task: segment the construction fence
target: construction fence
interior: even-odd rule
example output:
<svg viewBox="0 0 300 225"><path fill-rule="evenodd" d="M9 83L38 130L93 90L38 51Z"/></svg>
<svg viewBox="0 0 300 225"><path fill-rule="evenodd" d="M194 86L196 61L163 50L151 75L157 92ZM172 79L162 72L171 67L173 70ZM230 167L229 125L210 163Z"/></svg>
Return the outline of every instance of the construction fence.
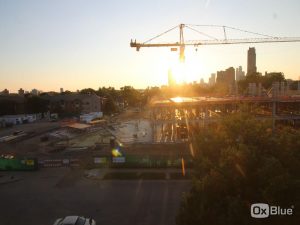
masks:
<svg viewBox="0 0 300 225"><path fill-rule="evenodd" d="M41 168L69 167L78 167L86 169L97 168L181 168L183 163L186 168L190 168L193 166L193 162L192 158L180 158L161 156L162 157L144 156L127 155L125 156L114 157L106 156L97 156L81 159L71 159L67 158L63 159L47 159L38 161L40 169Z"/></svg>

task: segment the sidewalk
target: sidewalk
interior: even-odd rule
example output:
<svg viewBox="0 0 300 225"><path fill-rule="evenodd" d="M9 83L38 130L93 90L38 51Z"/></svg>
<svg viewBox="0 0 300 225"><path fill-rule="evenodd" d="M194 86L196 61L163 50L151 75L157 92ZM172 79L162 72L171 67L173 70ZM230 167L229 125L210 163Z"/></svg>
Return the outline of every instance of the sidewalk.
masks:
<svg viewBox="0 0 300 225"><path fill-rule="evenodd" d="M109 173L111 174L112 173L116 174L117 173L133 173L137 174L148 173L163 173L165 174L165 178L166 180L170 180L171 178L170 174L173 173L182 174L182 170L180 169L156 169L138 168L134 169L120 168L98 168L96 169L87 170L84 172L84 176L87 178L92 179L100 179L100 180L104 179L105 175ZM187 169L186 168L185 173L190 175L193 171L192 169Z"/></svg>

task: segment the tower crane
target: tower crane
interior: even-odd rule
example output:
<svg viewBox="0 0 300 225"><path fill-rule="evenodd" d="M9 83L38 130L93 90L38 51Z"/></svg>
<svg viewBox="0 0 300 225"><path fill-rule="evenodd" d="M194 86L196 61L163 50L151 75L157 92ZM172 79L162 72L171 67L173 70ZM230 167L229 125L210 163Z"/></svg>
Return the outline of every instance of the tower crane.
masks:
<svg viewBox="0 0 300 225"><path fill-rule="evenodd" d="M131 40L130 46L138 51L143 47L171 47L171 51L177 51L177 48L179 48L179 59L182 63L185 59L185 54L184 54L186 46L192 46L197 47L203 45L212 45L235 44L258 43L265 43L288 42L300 42L300 37L276 37L259 33L248 31L241 29L227 26L215 25L200 25L184 24L180 24L148 40L144 42L139 42ZM152 41L175 29L179 29L179 41L171 43L152 43ZM220 39L214 37L198 30L194 27L210 27L221 28L224 34L224 38ZM258 38L250 38L228 39L227 36L227 30L233 30L250 34L261 36ZM184 41L184 28L187 28L193 31L205 36L210 39L202 40L192 40Z"/></svg>

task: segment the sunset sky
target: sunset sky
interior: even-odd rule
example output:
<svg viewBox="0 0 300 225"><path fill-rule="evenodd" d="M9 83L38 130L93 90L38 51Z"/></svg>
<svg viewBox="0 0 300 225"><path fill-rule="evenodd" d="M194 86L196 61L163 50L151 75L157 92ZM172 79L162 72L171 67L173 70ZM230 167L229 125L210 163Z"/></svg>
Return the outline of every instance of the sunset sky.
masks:
<svg viewBox="0 0 300 225"><path fill-rule="evenodd" d="M15 93L20 88L27 90L35 88L45 91L59 91L59 87L72 91L89 87L97 89L101 86L113 86L117 88L126 85L130 85L136 88L144 88L148 86L160 86L167 83L168 69L176 65L179 53L171 52L169 48L144 48L137 52L129 46L130 40L135 39L142 42L168 29L181 23L192 24L210 24L225 25L274 36L287 36L300 37L300 0L225 0L154 0L150 1L130 0L0 0L0 91L6 88ZM300 75L300 43L253 44L208 46L200 47L197 52L192 46L186 49L187 81L199 81L202 77L206 82L211 73L228 68L242 66L246 71L247 53L248 47L255 47L257 56L257 67L259 72L272 71L284 72L287 78L297 79ZM179 35L177 31L165 38L177 39ZM201 39L196 34L189 39Z"/></svg>

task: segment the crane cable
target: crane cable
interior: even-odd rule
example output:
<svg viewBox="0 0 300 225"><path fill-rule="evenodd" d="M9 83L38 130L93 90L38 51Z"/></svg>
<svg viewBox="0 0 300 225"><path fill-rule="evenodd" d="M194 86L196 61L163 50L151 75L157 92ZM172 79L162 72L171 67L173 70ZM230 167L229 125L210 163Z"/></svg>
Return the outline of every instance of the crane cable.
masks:
<svg viewBox="0 0 300 225"><path fill-rule="evenodd" d="M279 37L276 37L264 34L254 32L245 30L238 28L228 26L220 25L201 25L191 24L187 24L187 26L203 27L211 27L226 28L239 31L252 34L258 35L271 38L276 38L276 39Z"/></svg>
<svg viewBox="0 0 300 225"><path fill-rule="evenodd" d="M185 24L185 27L191 30L209 38L214 40L219 41L219 39L213 36L209 35L194 28L192 27L216 27L225 29L225 28L242 32L252 34L266 37L276 39L278 39L278 37L276 37L268 35L255 32L245 30L238 28L228 26L220 25L203 25L189 24ZM177 25L177 26L171 28L166 31L155 36L144 42L142 43L144 44L148 43L155 39L156 39L173 30L179 27L181 25Z"/></svg>
<svg viewBox="0 0 300 225"><path fill-rule="evenodd" d="M264 34L253 32L244 30L237 28L226 26L223 27L227 28L243 32L253 34L262 36L272 38L276 38L276 39L279 37L276 37Z"/></svg>
<svg viewBox="0 0 300 225"><path fill-rule="evenodd" d="M217 38L207 34L199 31L187 25L184 27L188 27L187 28L196 32L202 35L215 40L219 40Z"/></svg>
<svg viewBox="0 0 300 225"><path fill-rule="evenodd" d="M163 35L179 27L179 25L178 25L174 27L156 36L142 43L145 44Z"/></svg>

